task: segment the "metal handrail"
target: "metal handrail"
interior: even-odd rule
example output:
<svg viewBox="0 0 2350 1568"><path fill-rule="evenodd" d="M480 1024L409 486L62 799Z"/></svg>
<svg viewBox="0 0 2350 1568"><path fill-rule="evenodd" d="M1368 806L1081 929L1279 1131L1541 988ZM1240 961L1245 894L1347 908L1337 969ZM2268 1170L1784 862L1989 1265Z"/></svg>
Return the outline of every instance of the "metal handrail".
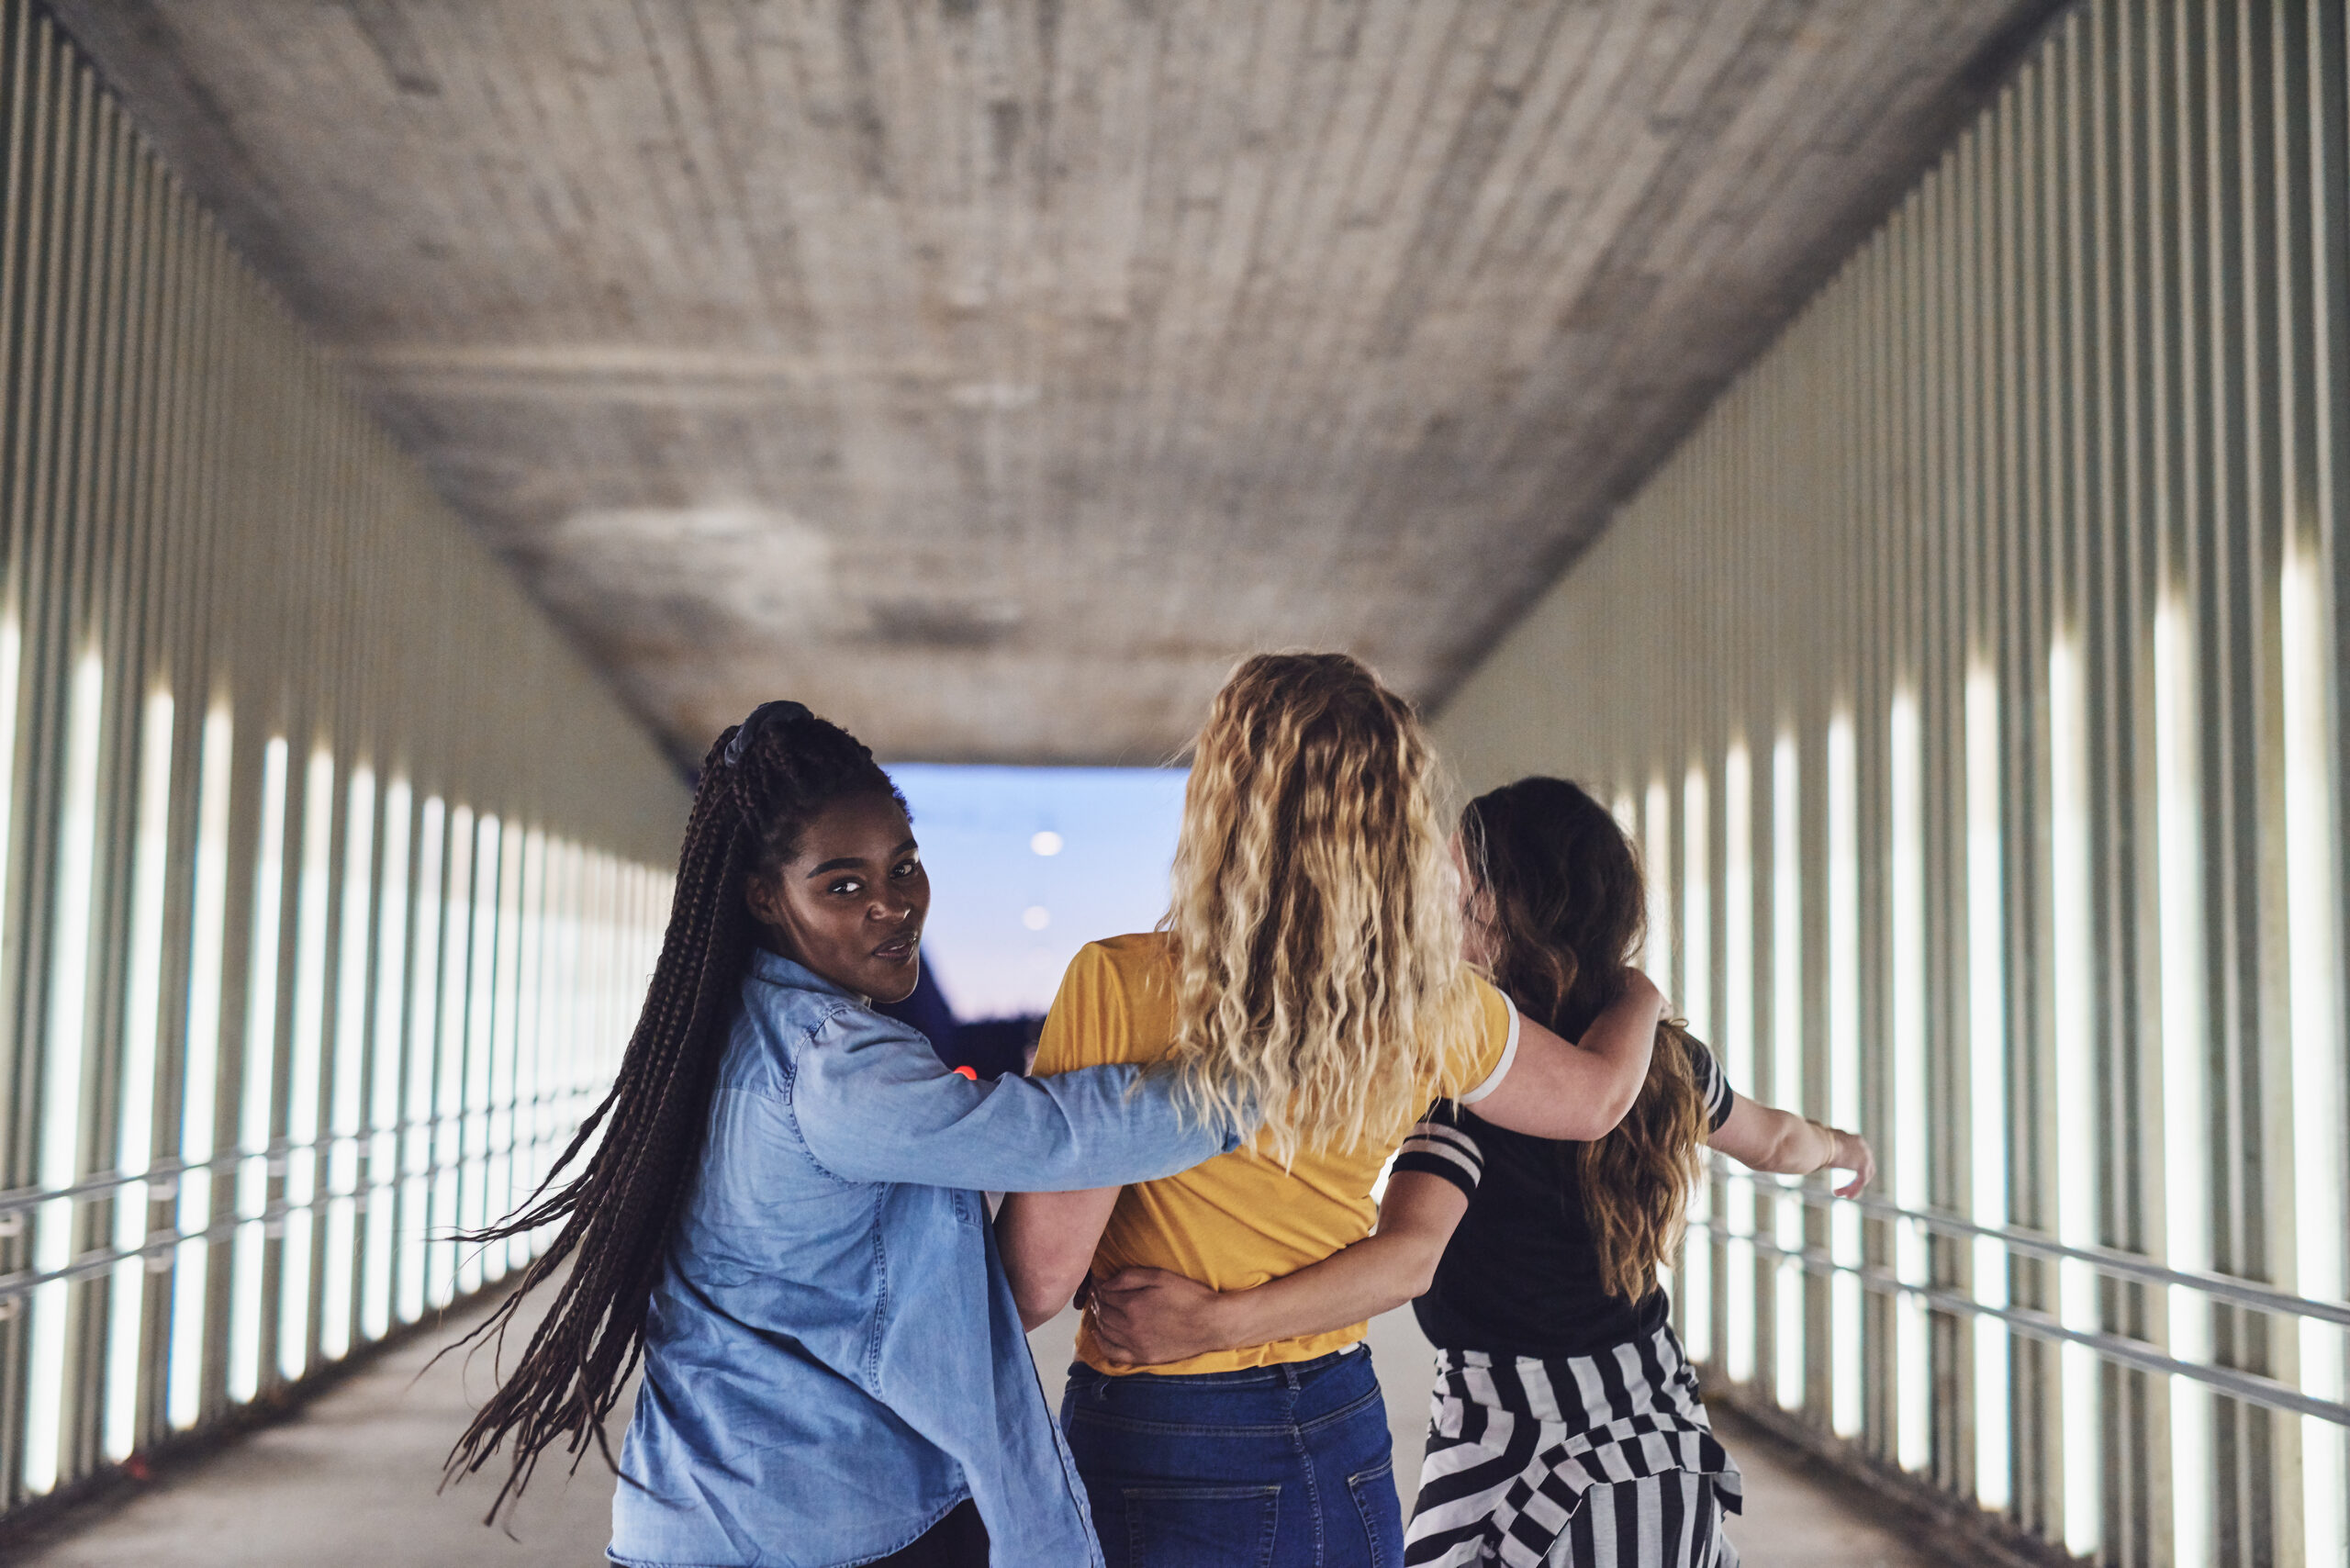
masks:
<svg viewBox="0 0 2350 1568"><path fill-rule="evenodd" d="M1874 1291L1913 1296L1942 1310L1999 1319L2016 1332L2050 1342L2079 1344L2105 1359L2153 1373L2186 1377L2243 1401L2350 1428L2350 1405L2318 1398L2263 1374L2174 1358L2144 1340L2098 1331L2076 1329L2036 1309L1985 1304L1955 1290L1905 1282L1883 1266L1841 1263L1819 1249L1790 1249L1758 1236L1732 1235L1718 1220L1691 1219L1690 1226L1751 1247L1758 1252L1792 1260L1808 1272L1825 1275L1851 1274Z"/></svg>
<svg viewBox="0 0 2350 1568"><path fill-rule="evenodd" d="M1933 1233L1955 1238L1990 1239L2024 1255L2083 1263L2102 1275L2149 1284L2184 1288L2244 1307L2278 1315L2306 1317L2350 1328L2350 1304L2308 1297L2232 1276L2172 1268L2143 1256L2100 1247L2082 1247L2060 1242L2039 1233L2010 1226L1990 1226L1940 1211L1909 1209L1879 1198L1843 1199L1800 1178L1785 1179L1729 1168L1718 1154L1713 1157L1718 1173L1824 1209L1849 1204L1873 1218L1913 1223Z"/></svg>
<svg viewBox="0 0 2350 1568"><path fill-rule="evenodd" d="M347 1190L323 1187L298 1204L280 1198L268 1204L257 1214L226 1215L197 1231L153 1230L140 1244L93 1249L54 1269L38 1271L28 1270L0 1276L0 1310L51 1283L95 1277L128 1260L168 1257L182 1242L228 1240L246 1225L280 1223L290 1215L312 1211L338 1197L372 1202L373 1195L407 1183L484 1165L494 1156L517 1154L554 1147L571 1136L565 1129L504 1148L475 1151L415 1170L397 1170ZM241 1153L229 1159L244 1159L257 1157Z"/></svg>
<svg viewBox="0 0 2350 1568"><path fill-rule="evenodd" d="M607 1091L602 1088L567 1090L476 1109L453 1111L348 1133L328 1133L303 1144L279 1138L259 1149L230 1148L203 1161L162 1160L140 1173L99 1172L69 1186L55 1189L22 1188L0 1193L0 1216L41 1208L57 1201L85 1202L102 1198L128 1185L143 1182L152 1185L172 1182L187 1173L212 1170L254 1159L278 1159L297 1151L327 1151L341 1144L421 1131L435 1131L470 1117L556 1107L601 1096Z"/></svg>

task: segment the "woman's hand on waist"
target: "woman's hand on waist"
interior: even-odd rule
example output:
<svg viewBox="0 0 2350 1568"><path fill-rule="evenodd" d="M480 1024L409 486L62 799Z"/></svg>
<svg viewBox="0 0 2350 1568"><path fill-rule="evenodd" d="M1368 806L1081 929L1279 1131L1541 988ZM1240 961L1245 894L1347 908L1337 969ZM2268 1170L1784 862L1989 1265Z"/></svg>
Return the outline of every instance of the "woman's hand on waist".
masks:
<svg viewBox="0 0 2350 1568"><path fill-rule="evenodd" d="M1093 1333L1110 1361L1120 1366L1165 1365L1212 1351L1237 1347L1234 1299L1185 1276L1156 1268L1130 1267L1092 1283L1089 1309Z"/></svg>

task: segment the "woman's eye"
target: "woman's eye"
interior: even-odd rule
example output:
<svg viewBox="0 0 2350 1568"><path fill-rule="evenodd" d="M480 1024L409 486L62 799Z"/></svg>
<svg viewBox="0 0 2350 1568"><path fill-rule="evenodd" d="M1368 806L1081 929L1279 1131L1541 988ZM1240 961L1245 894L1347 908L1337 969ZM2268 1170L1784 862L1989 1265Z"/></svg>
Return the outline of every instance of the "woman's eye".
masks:
<svg viewBox="0 0 2350 1568"><path fill-rule="evenodd" d="M845 879L832 885L830 891L836 895L848 895L861 890L863 884L859 879Z"/></svg>
<svg viewBox="0 0 2350 1568"><path fill-rule="evenodd" d="M910 876L921 867L918 860L910 858L892 868L892 876L901 879Z"/></svg>

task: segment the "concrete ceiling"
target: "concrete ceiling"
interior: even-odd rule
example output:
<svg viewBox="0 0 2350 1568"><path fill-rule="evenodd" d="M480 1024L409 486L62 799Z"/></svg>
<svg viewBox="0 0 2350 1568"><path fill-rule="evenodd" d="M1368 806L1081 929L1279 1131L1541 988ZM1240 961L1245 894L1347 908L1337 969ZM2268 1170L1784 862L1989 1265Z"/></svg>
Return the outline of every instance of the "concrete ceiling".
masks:
<svg viewBox="0 0 2350 1568"><path fill-rule="evenodd" d="M1440 700L1977 105L2051 5L2038 0L50 0L165 153L466 515L685 758L760 698L800 696L897 758L1154 762L1186 737L1233 656L1266 645L1345 646L1426 700Z"/></svg>

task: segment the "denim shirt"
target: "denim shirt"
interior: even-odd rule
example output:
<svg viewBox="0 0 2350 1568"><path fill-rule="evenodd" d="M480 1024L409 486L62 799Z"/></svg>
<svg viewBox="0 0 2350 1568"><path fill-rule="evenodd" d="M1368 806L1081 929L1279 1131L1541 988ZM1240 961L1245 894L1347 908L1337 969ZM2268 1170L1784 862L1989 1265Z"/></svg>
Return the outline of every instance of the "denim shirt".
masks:
<svg viewBox="0 0 2350 1568"><path fill-rule="evenodd" d="M641 1388L624 1447L609 1557L619 1563L721 1568L843 1568L901 1549L967 1496L975 1501L992 1540L992 1562L1035 1568L1102 1563L1072 1460L1045 1402L979 1190L1076 1190L1158 1179L1237 1146L1237 1133L1181 1119L1163 1079L1136 1080L1127 1066L977 1083L944 1069L925 1038L795 963L763 950L755 957L717 1076L705 1146L647 1310Z"/></svg>

